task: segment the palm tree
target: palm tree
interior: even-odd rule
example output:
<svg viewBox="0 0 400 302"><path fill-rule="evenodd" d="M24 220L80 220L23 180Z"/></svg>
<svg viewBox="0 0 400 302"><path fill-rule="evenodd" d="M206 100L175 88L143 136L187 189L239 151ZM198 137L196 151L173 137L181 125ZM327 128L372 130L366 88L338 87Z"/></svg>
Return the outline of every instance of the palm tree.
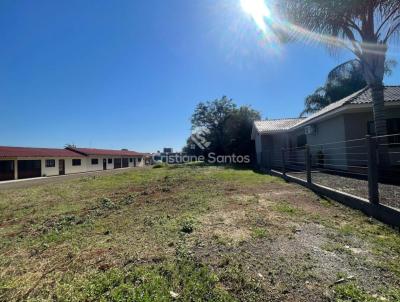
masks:
<svg viewBox="0 0 400 302"><path fill-rule="evenodd" d="M301 112L300 117L305 117L318 111L325 107L331 103L329 98L327 96L326 88L324 87L320 87L316 89L314 93L306 97L306 98L304 102L305 109Z"/></svg>
<svg viewBox="0 0 400 302"><path fill-rule="evenodd" d="M288 39L296 39L300 37L329 43L329 46L338 47L345 47L354 53L361 65L364 78L372 92L373 107L376 135L387 135L387 130L384 107L384 89L383 82L388 45L399 36L400 28L400 0L279 0L277 8L289 23L276 29Z"/></svg>
<svg viewBox="0 0 400 302"><path fill-rule="evenodd" d="M302 117L316 112L330 104L350 95L355 92L367 86L362 74L361 65L358 60L351 60L336 67L331 71L329 73L325 85L316 89L314 93L306 97L305 102L305 108L300 115ZM391 66L388 66L387 74L391 72Z"/></svg>

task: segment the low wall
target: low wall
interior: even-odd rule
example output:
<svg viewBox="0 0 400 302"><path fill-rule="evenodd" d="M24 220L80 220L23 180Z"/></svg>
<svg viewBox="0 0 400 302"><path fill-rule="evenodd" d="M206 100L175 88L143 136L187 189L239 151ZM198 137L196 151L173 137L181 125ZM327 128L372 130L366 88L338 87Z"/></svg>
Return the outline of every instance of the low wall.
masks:
<svg viewBox="0 0 400 302"><path fill-rule="evenodd" d="M311 184L304 180L293 176L287 175L283 175L283 173L276 171L272 170L267 172L272 175L281 177L288 181L294 182L304 186L310 189L318 194L325 196L341 203L352 208L356 209L361 211L367 215L372 217L396 228L400 228L400 211L388 206L380 204L372 204L366 199L359 197L330 188L312 183Z"/></svg>

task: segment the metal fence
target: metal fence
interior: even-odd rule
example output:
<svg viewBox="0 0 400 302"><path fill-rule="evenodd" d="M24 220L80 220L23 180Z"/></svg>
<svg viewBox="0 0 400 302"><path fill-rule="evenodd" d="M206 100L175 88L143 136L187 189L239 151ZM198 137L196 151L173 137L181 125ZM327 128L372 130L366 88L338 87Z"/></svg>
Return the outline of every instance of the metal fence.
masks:
<svg viewBox="0 0 400 302"><path fill-rule="evenodd" d="M308 184L316 184L330 188L337 191L363 198L374 204L384 204L400 211L400 133L382 136L368 136L361 138L343 141L329 142L299 147L289 148L267 152L267 157L263 160L264 166L273 171L278 171L285 178L290 177L299 179Z"/></svg>

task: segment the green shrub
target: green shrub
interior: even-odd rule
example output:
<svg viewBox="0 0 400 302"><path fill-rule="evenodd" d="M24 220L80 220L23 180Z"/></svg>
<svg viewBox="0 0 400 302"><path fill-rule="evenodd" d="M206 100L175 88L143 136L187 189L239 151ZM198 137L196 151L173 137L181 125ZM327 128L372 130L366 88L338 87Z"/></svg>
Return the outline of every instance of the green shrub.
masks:
<svg viewBox="0 0 400 302"><path fill-rule="evenodd" d="M158 163L154 165L153 166L152 168L154 169L159 168L163 168L168 166L168 164L164 163Z"/></svg>
<svg viewBox="0 0 400 302"><path fill-rule="evenodd" d="M108 198L103 198L101 199L100 200L100 207L104 209L112 209L117 208L117 206L113 201Z"/></svg>

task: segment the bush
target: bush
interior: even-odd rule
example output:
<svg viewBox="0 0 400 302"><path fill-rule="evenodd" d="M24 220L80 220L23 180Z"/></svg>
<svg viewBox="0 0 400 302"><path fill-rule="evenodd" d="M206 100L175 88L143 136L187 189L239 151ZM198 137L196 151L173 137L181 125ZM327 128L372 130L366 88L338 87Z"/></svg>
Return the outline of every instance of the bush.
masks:
<svg viewBox="0 0 400 302"><path fill-rule="evenodd" d="M154 165L153 164L153 168L163 168L168 166L168 164L164 163L158 163Z"/></svg>
<svg viewBox="0 0 400 302"><path fill-rule="evenodd" d="M181 232L188 234L192 233L194 228L193 225L193 220L191 219L186 219L182 222L181 227Z"/></svg>
<svg viewBox="0 0 400 302"><path fill-rule="evenodd" d="M100 200L100 204L101 208L106 209L112 209L117 208L117 205L112 201L108 198L103 198Z"/></svg>

